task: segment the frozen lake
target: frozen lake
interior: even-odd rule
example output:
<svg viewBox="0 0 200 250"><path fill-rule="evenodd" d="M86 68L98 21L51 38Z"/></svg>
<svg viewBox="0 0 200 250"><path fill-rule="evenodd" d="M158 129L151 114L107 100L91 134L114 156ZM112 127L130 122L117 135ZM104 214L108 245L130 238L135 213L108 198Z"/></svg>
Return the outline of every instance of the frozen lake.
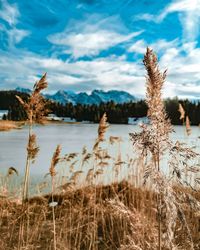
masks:
<svg viewBox="0 0 200 250"><path fill-rule="evenodd" d="M67 124L61 123L59 124L51 124L43 126L38 125L34 127L33 131L37 135L37 139L40 150L37 158L35 162L31 167L31 175L35 177L37 182L48 172L52 156L58 143L62 146L62 155L73 152L78 153L82 152L83 145L87 147L88 151L91 151L97 136L98 124ZM0 174L5 175L9 167L12 166L18 170L20 175L24 176L24 172L26 157L26 149L28 133L28 127L24 127L19 130L14 130L7 132L0 132ZM122 154L127 154L132 151L132 144L129 139L129 133L139 131L139 127L135 125L110 125L110 126L106 134L107 137L112 136L117 136L122 138L121 147ZM178 140L182 142L185 142L192 146L197 146L199 152L200 138L199 140L200 131L200 127L192 127L192 133L189 137L185 134L184 127L180 126L175 126L174 128L175 132L171 135L174 141Z"/></svg>

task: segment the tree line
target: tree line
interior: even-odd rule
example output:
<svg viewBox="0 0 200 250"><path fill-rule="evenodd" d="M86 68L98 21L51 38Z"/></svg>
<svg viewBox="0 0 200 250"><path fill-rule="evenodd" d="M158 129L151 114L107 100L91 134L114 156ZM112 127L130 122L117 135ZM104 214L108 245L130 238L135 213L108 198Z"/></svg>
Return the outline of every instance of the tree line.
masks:
<svg viewBox="0 0 200 250"><path fill-rule="evenodd" d="M147 106L144 100L133 102L118 104L112 101L107 103L102 103L98 105L93 104L91 105L85 105L81 104L73 105L72 103L68 103L65 105L47 100L46 102L46 106L50 111L50 113L53 113L60 117L70 117L75 119L78 121L88 121L98 123L103 113L107 113L109 123L126 124L128 123L128 117L135 117L139 118L147 115ZM167 113L173 125L180 125L183 123L180 119L179 106L180 102L189 118L192 125L200 125L200 102L192 102L188 100L178 100L178 98L171 99L165 99L165 105ZM16 98L16 94L26 100L28 98L28 94L23 93L15 91L0 91L0 109L3 110L3 109L8 110L8 116L3 118L6 119L19 121L22 120L26 120L26 114L23 108Z"/></svg>

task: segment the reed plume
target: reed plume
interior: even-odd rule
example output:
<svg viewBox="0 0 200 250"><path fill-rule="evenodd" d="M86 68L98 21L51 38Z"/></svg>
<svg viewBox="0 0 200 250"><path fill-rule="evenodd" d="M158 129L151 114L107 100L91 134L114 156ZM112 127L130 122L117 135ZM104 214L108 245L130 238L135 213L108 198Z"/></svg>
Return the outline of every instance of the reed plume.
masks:
<svg viewBox="0 0 200 250"><path fill-rule="evenodd" d="M169 135L172 131L171 123L167 116L162 98L162 90L166 77L166 69L162 74L159 69L157 58L155 54L151 49L147 48L146 54L145 54L143 62L147 72L146 85L146 101L148 108L148 112L147 116L149 117L152 127L151 133L151 140L154 146L149 148L152 154L155 158L158 156L163 154L165 150L167 145L170 141L169 139ZM156 164L159 171L159 159L155 159Z"/></svg>
<svg viewBox="0 0 200 250"><path fill-rule="evenodd" d="M104 113L99 123L98 132L98 139L97 137L96 142L93 148L94 152L98 147L100 142L103 142L105 139L105 134L109 126L109 124L107 122L107 117L106 113Z"/></svg>
<svg viewBox="0 0 200 250"><path fill-rule="evenodd" d="M181 103L179 103L179 107L178 111L180 112L180 118L178 119L183 120L184 123L185 115L185 111Z"/></svg>
<svg viewBox="0 0 200 250"><path fill-rule="evenodd" d="M158 232L158 249L160 250L163 244L161 239L163 238L161 224L163 196L165 192L165 178L160 165L161 163L161 158L165 153L171 145L171 141L169 135L172 131L171 123L167 116L162 98L162 90L166 77L166 71L161 73L158 66L158 62L157 58L155 54L151 49L147 48L146 54L145 54L143 62L147 72L146 83L146 102L148 107L148 111L147 115L150 120L150 126L148 127L145 125L141 125L142 131L138 133L132 133L131 136L133 143L142 153L144 157L148 157L148 154L150 159L145 160L144 167L145 165L144 174L144 182L145 184L150 177L157 196ZM167 239L173 244L170 238Z"/></svg>
<svg viewBox="0 0 200 250"><path fill-rule="evenodd" d="M188 116L186 116L186 125L185 123L186 128L186 132L188 136L191 134L191 130L190 121Z"/></svg>
<svg viewBox="0 0 200 250"><path fill-rule="evenodd" d="M58 163L60 159L61 147L59 144L58 146L57 146L52 158L50 168L49 167L49 172L52 178L53 177L57 174L56 173L55 168Z"/></svg>
<svg viewBox="0 0 200 250"><path fill-rule="evenodd" d="M27 149L28 157L31 161L32 159L32 162L33 164L39 151L39 147L37 145L36 140L36 136L35 134L31 134L29 138Z"/></svg>
<svg viewBox="0 0 200 250"><path fill-rule="evenodd" d="M45 101L42 95L41 96L41 91L45 89L48 86L46 78L46 73L45 73L38 82L36 82L33 88L33 90L27 102L24 101L21 97L17 96L16 97L21 104L24 108L28 118L29 126L28 142L27 149L27 157L25 171L24 183L22 200L24 201L28 199L29 193L30 166L32 160L32 162L33 162L38 153L39 149L40 148L36 146L36 137L37 136L32 133L32 127L34 123L39 123L43 124L45 120L44 118L46 114L48 111L45 106Z"/></svg>
<svg viewBox="0 0 200 250"><path fill-rule="evenodd" d="M106 113L104 113L100 121L98 131L98 137L99 141L104 141L104 137L107 130L109 126L109 124L107 122L107 117Z"/></svg>
<svg viewBox="0 0 200 250"><path fill-rule="evenodd" d="M29 196L30 174L30 169L31 163L34 163L36 157L39 151L39 147L37 145L36 140L36 136L33 132L33 125L34 123L38 123L43 124L45 119L44 118L44 117L48 111L46 108L45 103L44 97L41 95L41 91L45 89L47 87L46 72L41 78L39 81L34 84L33 90L27 101L24 101L21 97L17 96L16 97L19 102L23 107L27 115L28 125L29 125L28 134L27 153L25 171L24 181L22 193L22 201L24 205L24 210L27 205L27 214L24 214L27 216L25 221L24 222L24 217L21 218L20 227L19 238L22 238L21 242L23 243L24 241L23 237L24 233L24 225L26 222L26 245L28 244L29 238L29 204L26 205L25 202L28 201ZM20 244L19 247L23 247Z"/></svg>
<svg viewBox="0 0 200 250"><path fill-rule="evenodd" d="M45 121L45 116L48 112L47 108L45 107L46 103L44 98L41 94L41 91L47 88L48 84L46 78L46 73L45 73L38 82L36 82L33 88L33 90L27 102L24 101L21 97L17 96L16 97L20 103L21 103L25 110L28 118L29 123L38 123L43 124Z"/></svg>
<svg viewBox="0 0 200 250"><path fill-rule="evenodd" d="M166 71L163 73L160 72L158 66L157 58L153 51L148 48L144 58L144 63L147 73L147 78L146 83L147 87L146 100L148 108L148 117L150 120L150 126L141 125L142 131L138 133L132 133L131 138L135 147L140 151L140 155L143 155L145 168L144 173L144 184L150 179L151 186L157 195L157 208L158 230L158 248L159 250L163 247L169 249L176 248L174 233L176 228L178 216L181 210L182 204L181 200L184 196L183 192L180 196L176 196L176 191L174 188L173 176L175 175L179 182L175 185L181 184L182 188L186 184L191 187L187 181L187 179L182 178L185 169L190 172L194 171L194 167L189 166L189 161L193 164L192 160L194 160L198 155L193 149L186 147L178 142L172 143L169 137L170 133L173 132L172 126L167 116L161 96L162 89L166 76ZM179 110L181 111L181 120L185 117L183 106L179 106ZM162 160L162 157L166 155L169 159L166 166ZM187 118L188 133L190 133L189 119ZM169 171L172 170L168 177L165 172ZM188 237L192 247L191 237ZM163 220L163 215L168 219ZM190 235L189 228L188 230L188 235Z"/></svg>

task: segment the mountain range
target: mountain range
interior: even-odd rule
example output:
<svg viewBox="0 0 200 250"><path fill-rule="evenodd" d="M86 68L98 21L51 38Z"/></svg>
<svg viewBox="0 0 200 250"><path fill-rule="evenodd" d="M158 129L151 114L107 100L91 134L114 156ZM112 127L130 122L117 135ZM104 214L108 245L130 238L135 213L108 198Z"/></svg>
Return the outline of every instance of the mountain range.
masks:
<svg viewBox="0 0 200 250"><path fill-rule="evenodd" d="M71 103L75 105L76 104L100 104L101 102L106 103L112 101L116 103L126 103L132 101L136 101L136 97L135 97L127 92L123 91L113 90L108 91L98 90L93 90L90 95L84 92L76 93L72 91L59 90L55 94L49 95L51 94L44 94L44 97L50 100L61 103L62 104ZM17 86L16 91L17 91L30 94L32 90L18 87Z"/></svg>

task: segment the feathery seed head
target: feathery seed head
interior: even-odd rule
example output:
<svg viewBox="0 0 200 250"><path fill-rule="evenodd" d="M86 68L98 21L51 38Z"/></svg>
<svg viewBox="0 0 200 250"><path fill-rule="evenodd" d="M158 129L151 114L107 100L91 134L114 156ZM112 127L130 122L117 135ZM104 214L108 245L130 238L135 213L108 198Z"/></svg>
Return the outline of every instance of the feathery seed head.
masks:
<svg viewBox="0 0 200 250"><path fill-rule="evenodd" d="M21 97L17 96L16 97L21 104L24 108L27 114L28 118L28 119L31 123L33 122L40 123L44 123L44 117L48 112L48 111L45 106L46 104L44 97L39 93L48 86L46 78L46 72L39 81L34 84L33 90L27 102L23 101Z"/></svg>
<svg viewBox="0 0 200 250"><path fill-rule="evenodd" d="M52 177L56 175L56 173L55 168L58 163L60 159L61 147L62 146L58 145L54 153L51 161L51 165L49 169L49 172Z"/></svg>
<svg viewBox="0 0 200 250"><path fill-rule="evenodd" d="M179 103L179 107L178 111L180 112L180 120L184 119L182 120L184 120L185 116L185 111L181 103Z"/></svg>
<svg viewBox="0 0 200 250"><path fill-rule="evenodd" d="M37 135L33 134L29 136L28 146L27 147L28 157L34 162L35 159L39 151L39 147L37 145L36 140L36 136Z"/></svg>
<svg viewBox="0 0 200 250"><path fill-rule="evenodd" d="M105 138L104 137L107 130L109 126L109 124L107 122L107 117L106 113L104 113L100 121L98 129L98 137L96 141L94 147L93 145L93 150L96 151L98 149L99 143L105 140Z"/></svg>
<svg viewBox="0 0 200 250"><path fill-rule="evenodd" d="M107 122L107 117L106 113L104 113L100 121L98 131L98 138L100 141L104 141L104 136L109 126L109 124Z"/></svg>
<svg viewBox="0 0 200 250"><path fill-rule="evenodd" d="M146 100L148 107L148 115L150 119L162 118L164 120L166 119L166 115L161 95L161 91L166 77L166 71L163 72L165 73L161 73L158 66L157 58L155 54L151 49L147 48L146 54L145 54L143 62L147 72L146 83L147 91L146 96Z"/></svg>
<svg viewBox="0 0 200 250"><path fill-rule="evenodd" d="M190 121L188 116L186 116L186 132L188 136L191 134L191 130Z"/></svg>

